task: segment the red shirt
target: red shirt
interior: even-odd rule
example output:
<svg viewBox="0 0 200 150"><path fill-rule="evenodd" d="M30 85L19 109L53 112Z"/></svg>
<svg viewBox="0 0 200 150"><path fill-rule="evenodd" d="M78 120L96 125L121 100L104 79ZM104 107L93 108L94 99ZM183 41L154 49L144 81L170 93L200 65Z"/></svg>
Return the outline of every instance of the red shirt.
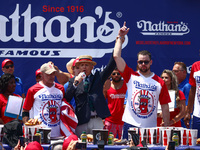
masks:
<svg viewBox="0 0 200 150"><path fill-rule="evenodd" d="M174 111L170 112L170 120L172 120L175 116L179 114L180 112L179 108L175 108ZM179 90L179 95L180 101L185 100L186 100L185 96L183 92ZM181 121L180 120L174 124L170 125L176 127L181 127ZM157 126L161 126L160 125L162 122L162 118L157 118Z"/></svg>
<svg viewBox="0 0 200 150"><path fill-rule="evenodd" d="M122 125L125 123L122 121L122 117L124 112L124 100L126 95L127 87L125 82L124 80L122 87L119 89L118 90L114 89L111 86L109 90L107 90L107 95L108 105L109 111L110 109L111 116L105 119L106 120L113 123Z"/></svg>
<svg viewBox="0 0 200 150"><path fill-rule="evenodd" d="M5 110L7 105L8 99L2 94L0 94L0 118L3 120L4 124L5 124L15 119L16 118L13 118L5 116L4 115ZM15 96L21 97L18 95L13 93L14 97Z"/></svg>

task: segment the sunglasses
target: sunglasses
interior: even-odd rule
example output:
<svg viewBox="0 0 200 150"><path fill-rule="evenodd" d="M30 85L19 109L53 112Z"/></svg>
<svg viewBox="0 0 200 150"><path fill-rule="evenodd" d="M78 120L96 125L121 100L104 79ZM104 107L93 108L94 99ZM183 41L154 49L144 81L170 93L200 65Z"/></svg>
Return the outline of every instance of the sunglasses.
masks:
<svg viewBox="0 0 200 150"><path fill-rule="evenodd" d="M9 68L13 68L15 66L13 64L11 65L4 66L4 68L9 69Z"/></svg>
<svg viewBox="0 0 200 150"><path fill-rule="evenodd" d="M150 61L138 61L139 64L143 64L144 62L145 65L149 64Z"/></svg>
<svg viewBox="0 0 200 150"><path fill-rule="evenodd" d="M119 73L112 73L112 75L117 75L115 74L120 75L120 73Z"/></svg>

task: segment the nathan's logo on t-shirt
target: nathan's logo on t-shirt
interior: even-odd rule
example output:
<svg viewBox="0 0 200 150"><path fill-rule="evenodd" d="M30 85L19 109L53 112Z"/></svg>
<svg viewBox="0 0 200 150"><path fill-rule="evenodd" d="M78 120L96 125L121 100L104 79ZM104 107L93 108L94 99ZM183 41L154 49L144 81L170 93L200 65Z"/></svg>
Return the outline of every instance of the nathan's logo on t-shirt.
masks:
<svg viewBox="0 0 200 150"><path fill-rule="evenodd" d="M59 118L60 114L60 105L56 102L57 101L51 100L47 102L44 106L42 110L41 116L40 116L44 124L45 124L49 126L57 126L59 124L60 116Z"/></svg>
<svg viewBox="0 0 200 150"><path fill-rule="evenodd" d="M109 95L111 99L116 99L120 98L124 99L126 95L127 94L111 94Z"/></svg>
<svg viewBox="0 0 200 150"><path fill-rule="evenodd" d="M61 100L62 98L62 94L43 94L39 95L39 97L42 101L47 100Z"/></svg>
<svg viewBox="0 0 200 150"><path fill-rule="evenodd" d="M138 117L143 118L147 118L152 115L154 110L155 110L154 102L154 98L152 94L149 91L145 90L140 90L140 91L136 93L134 97L132 98L131 105L133 111Z"/></svg>
<svg viewBox="0 0 200 150"><path fill-rule="evenodd" d="M135 80L136 81L133 81L134 86L135 84L135 88L140 89L144 89L150 91L156 91L157 90L157 86L155 85L148 84L144 83L141 83Z"/></svg>

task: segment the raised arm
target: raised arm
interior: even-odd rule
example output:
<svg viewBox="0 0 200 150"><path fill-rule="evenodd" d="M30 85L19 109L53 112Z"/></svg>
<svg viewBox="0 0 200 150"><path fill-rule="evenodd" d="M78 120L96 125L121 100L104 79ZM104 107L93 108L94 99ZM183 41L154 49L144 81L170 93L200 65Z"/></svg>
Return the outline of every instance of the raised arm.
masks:
<svg viewBox="0 0 200 150"><path fill-rule="evenodd" d="M66 72L63 72L60 70L55 69L57 70L56 75L56 77L59 83L63 85L68 82L70 78L70 74ZM55 66L55 68L56 68L56 67Z"/></svg>
<svg viewBox="0 0 200 150"><path fill-rule="evenodd" d="M118 35L116 39L116 41L113 54L114 59L116 63L117 67L120 72L124 72L124 71L126 64L126 63L122 57L121 58L122 45L125 40L125 34L126 36L129 31L129 28L126 27L126 22L124 22L124 24L122 28L120 28Z"/></svg>

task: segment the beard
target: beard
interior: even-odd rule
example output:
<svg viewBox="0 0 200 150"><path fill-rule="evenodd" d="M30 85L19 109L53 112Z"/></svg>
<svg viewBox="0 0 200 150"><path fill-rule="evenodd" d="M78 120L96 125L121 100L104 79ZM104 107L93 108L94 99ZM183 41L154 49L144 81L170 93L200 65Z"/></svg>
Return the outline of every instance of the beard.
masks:
<svg viewBox="0 0 200 150"><path fill-rule="evenodd" d="M139 68L139 71L143 73L145 73L149 71L150 69L151 68L144 67L143 68Z"/></svg>
<svg viewBox="0 0 200 150"><path fill-rule="evenodd" d="M113 82L117 83L121 81L121 77L118 79L113 79L112 78Z"/></svg>

